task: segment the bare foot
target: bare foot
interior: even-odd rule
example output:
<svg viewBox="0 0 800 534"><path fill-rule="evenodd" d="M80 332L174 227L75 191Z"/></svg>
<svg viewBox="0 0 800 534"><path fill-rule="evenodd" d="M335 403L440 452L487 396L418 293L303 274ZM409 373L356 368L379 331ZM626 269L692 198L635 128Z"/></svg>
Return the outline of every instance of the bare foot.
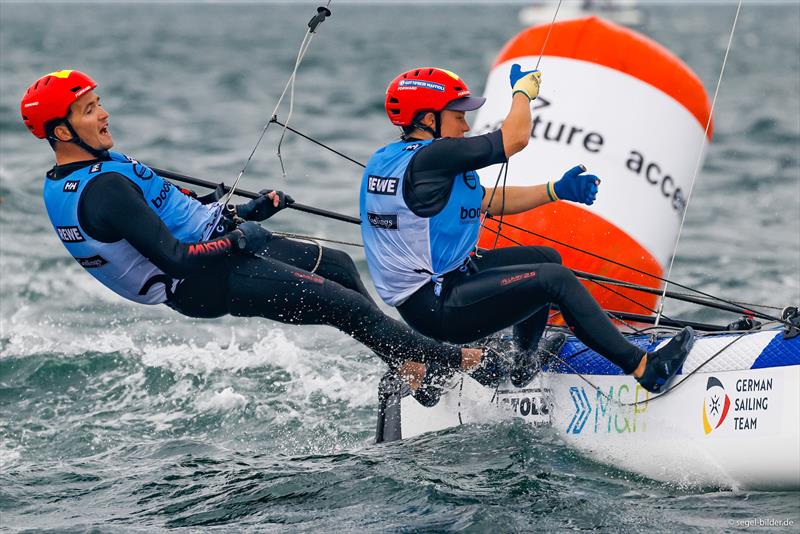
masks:
<svg viewBox="0 0 800 534"><path fill-rule="evenodd" d="M398 372L400 376L409 386L415 392L422 384L426 371L426 365L415 361L407 360L399 367Z"/></svg>
<svg viewBox="0 0 800 534"><path fill-rule="evenodd" d="M643 374L646 368L647 360L647 353L645 353L636 369L632 373L635 378L640 378Z"/></svg>
<svg viewBox="0 0 800 534"><path fill-rule="evenodd" d="M483 349L471 348L462 348L461 350L462 354L461 367L464 371L470 371L479 365L481 361L483 354Z"/></svg>

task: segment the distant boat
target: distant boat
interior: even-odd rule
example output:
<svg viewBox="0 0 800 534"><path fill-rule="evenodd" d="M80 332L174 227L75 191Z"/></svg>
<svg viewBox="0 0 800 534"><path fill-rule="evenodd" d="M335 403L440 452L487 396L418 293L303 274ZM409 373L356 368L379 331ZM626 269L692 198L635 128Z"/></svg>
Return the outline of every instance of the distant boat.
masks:
<svg viewBox="0 0 800 534"><path fill-rule="evenodd" d="M625 26L639 26L645 22L645 13L638 8L638 0L566 0L560 8L558 15L559 20L565 20L590 16L599 16ZM554 8L552 2L542 2L520 9L519 18L522 25L529 26L548 23L553 19Z"/></svg>

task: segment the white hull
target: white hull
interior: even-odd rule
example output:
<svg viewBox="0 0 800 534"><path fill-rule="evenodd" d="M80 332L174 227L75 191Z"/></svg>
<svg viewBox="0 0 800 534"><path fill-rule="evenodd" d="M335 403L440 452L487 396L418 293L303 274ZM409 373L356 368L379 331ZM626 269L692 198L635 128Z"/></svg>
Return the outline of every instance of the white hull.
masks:
<svg viewBox="0 0 800 534"><path fill-rule="evenodd" d="M400 425L403 438L470 423L487 423L520 418L532 424L549 425L571 446L592 459L655 479L672 483L769 490L800 490L800 338L781 346L779 335L774 332L748 334L735 351L734 345L690 376L678 376L667 395L655 396L642 389L631 377L623 375L545 372L523 390L505 384L496 391L483 387L469 377L457 375L436 407L424 408L408 395L400 400ZM683 369L689 374L734 337L700 338ZM758 358L768 350L775 350L779 361ZM746 365L762 368L723 369ZM764 362L778 365L763 367Z"/></svg>

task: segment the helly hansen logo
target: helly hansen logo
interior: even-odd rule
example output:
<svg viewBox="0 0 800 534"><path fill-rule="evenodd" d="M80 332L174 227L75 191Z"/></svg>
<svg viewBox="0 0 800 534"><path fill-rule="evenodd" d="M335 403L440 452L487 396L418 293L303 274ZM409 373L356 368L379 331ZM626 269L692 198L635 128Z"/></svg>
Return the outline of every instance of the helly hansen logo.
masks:
<svg viewBox="0 0 800 534"><path fill-rule="evenodd" d="M143 180L149 180L154 176L154 172L148 167L137 162L134 161L133 170L136 175Z"/></svg>
<svg viewBox="0 0 800 534"><path fill-rule="evenodd" d="M367 213L369 223L373 226L379 228L394 230L398 229L397 215L393 214L383 214Z"/></svg>
<svg viewBox="0 0 800 534"><path fill-rule="evenodd" d="M77 180L68 180L70 181L66 181L63 187L63 192L76 192L81 181Z"/></svg>
<svg viewBox="0 0 800 534"><path fill-rule="evenodd" d="M64 242L68 242L72 243L77 242L81 242L86 241L84 237L77 226L56 226L56 231L60 239Z"/></svg>
<svg viewBox="0 0 800 534"><path fill-rule="evenodd" d="M95 254L95 256L83 258L75 258L79 264L83 267L87 269L99 268L109 263L105 258Z"/></svg>
<svg viewBox="0 0 800 534"><path fill-rule="evenodd" d="M463 178L464 183L468 188L472 190L476 189L477 185L477 181L475 173L470 172L464 173Z"/></svg>
<svg viewBox="0 0 800 534"><path fill-rule="evenodd" d="M396 195L397 191L398 178L392 177L382 177L371 175L368 178L368 192L370 193L384 195Z"/></svg>
<svg viewBox="0 0 800 534"><path fill-rule="evenodd" d="M100 172L102 168L102 163L95 163L90 167L89 174L92 174Z"/></svg>
<svg viewBox="0 0 800 534"><path fill-rule="evenodd" d="M187 253L191 256L203 256L212 255L225 252L231 249L232 245L231 241L227 238L223 238L213 241L202 243L191 244Z"/></svg>

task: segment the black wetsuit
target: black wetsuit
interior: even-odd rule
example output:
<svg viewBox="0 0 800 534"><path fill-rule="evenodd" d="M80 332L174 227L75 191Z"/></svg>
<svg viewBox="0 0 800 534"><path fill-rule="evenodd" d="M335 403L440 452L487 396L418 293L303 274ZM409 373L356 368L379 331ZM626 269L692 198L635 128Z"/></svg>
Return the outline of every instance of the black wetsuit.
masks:
<svg viewBox="0 0 800 534"><path fill-rule="evenodd" d="M439 343L415 333L406 326L382 313L368 294L351 258L343 251L322 247L319 265L315 272L311 272L319 257L320 249L315 245L277 237L272 239L263 255L255 256L231 252L230 248L193 246L176 240L154 211L149 208L139 187L118 173L105 173L96 177L86 187L79 200L78 215L82 227L92 238L109 243L124 239L169 276L181 280L166 304L185 315L201 318L213 318L228 314L239 316L259 316L285 323L300 324L324 324L336 327L372 349L394 368L407 359L424 362L434 362L451 367L460 366L461 354L458 347ZM55 167L49 174L52 179L58 179L95 162L89 161Z"/></svg>
<svg viewBox="0 0 800 534"><path fill-rule="evenodd" d="M567 323L584 343L619 366L627 373L633 372L644 354L641 349L631 344L620 334L594 299L569 269L561 265L561 258L557 251L548 247L510 247L483 252L472 257L468 265L445 275L440 296L435 294L433 281L422 287L398 307L401 316L417 331L427 336L455 343L470 342L513 325L515 341L520 349L529 350L536 346L546 325L551 304L558 305ZM455 177L467 171L506 161L500 130L485 135L468 138L445 138L420 149L408 167L404 179L404 199L412 212L421 217L431 217L439 213L447 204Z"/></svg>

